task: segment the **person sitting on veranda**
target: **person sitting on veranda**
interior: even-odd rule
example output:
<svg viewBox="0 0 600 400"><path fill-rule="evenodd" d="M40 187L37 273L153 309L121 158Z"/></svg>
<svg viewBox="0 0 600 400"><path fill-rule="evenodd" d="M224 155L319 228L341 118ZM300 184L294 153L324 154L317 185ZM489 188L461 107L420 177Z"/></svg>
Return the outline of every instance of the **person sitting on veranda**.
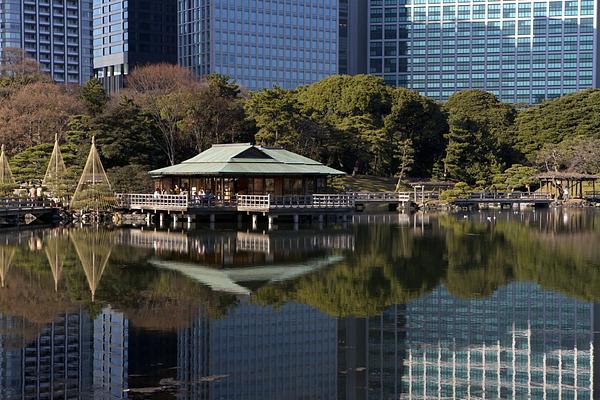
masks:
<svg viewBox="0 0 600 400"><path fill-rule="evenodd" d="M158 188L154 191L154 193L153 197L156 199L159 199L160 198L160 194L161 194Z"/></svg>
<svg viewBox="0 0 600 400"><path fill-rule="evenodd" d="M175 185L174 192L175 195L179 195L181 191L180 187L177 185Z"/></svg>

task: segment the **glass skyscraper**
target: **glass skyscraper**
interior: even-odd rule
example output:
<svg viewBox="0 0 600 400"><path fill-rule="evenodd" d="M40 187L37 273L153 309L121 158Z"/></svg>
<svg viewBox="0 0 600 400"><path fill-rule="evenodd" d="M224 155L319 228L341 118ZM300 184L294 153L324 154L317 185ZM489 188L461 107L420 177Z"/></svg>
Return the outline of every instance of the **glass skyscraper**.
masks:
<svg viewBox="0 0 600 400"><path fill-rule="evenodd" d="M0 0L0 57L5 48L17 48L24 49L29 56L39 62L43 71L49 73L55 82L68 83L85 83L92 75L92 0Z"/></svg>
<svg viewBox="0 0 600 400"><path fill-rule="evenodd" d="M534 103L598 85L598 73L595 49L598 41L596 22L598 14L598 2L593 0L533 0L529 1L471 0L369 0L369 72L383 77L389 84L408 87L432 98L444 100L457 91L472 88L485 90L493 93L505 102Z"/></svg>
<svg viewBox="0 0 600 400"><path fill-rule="evenodd" d="M294 88L300 85L308 84L338 73L338 47L339 13L338 0L178 0L179 42L178 56L179 64L191 68L196 74L221 73L231 77L244 87L253 90L279 85L284 88Z"/></svg>
<svg viewBox="0 0 600 400"><path fill-rule="evenodd" d="M175 64L177 60L177 7L176 0L94 0L93 9L94 75L103 82L106 90L111 93L117 91L123 87L125 77L131 69L138 65L163 62Z"/></svg>

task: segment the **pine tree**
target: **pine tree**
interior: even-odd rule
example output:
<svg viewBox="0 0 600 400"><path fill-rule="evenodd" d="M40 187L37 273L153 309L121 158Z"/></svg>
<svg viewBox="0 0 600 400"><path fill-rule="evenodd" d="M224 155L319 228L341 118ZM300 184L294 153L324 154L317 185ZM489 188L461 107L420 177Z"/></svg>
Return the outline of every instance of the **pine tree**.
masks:
<svg viewBox="0 0 600 400"><path fill-rule="evenodd" d="M92 136L92 143L88 157L83 171L70 205L73 210L95 211L106 211L116 204L116 200L106 173L101 162L95 143L95 138Z"/></svg>
<svg viewBox="0 0 600 400"><path fill-rule="evenodd" d="M9 165L8 158L5 153L5 147L6 146L2 145L0 155L0 194L7 195L13 192L13 190L17 187Z"/></svg>
<svg viewBox="0 0 600 400"><path fill-rule="evenodd" d="M59 144L58 136L55 136L55 142L43 182L43 185L47 187L52 195L58 198L66 197L68 188L67 177L67 170L62 155Z"/></svg>
<svg viewBox="0 0 600 400"><path fill-rule="evenodd" d="M89 111L92 115L96 115L100 113L104 108L108 101L108 98L104 89L101 82L96 78L92 78L82 87L80 93L80 97L84 102Z"/></svg>

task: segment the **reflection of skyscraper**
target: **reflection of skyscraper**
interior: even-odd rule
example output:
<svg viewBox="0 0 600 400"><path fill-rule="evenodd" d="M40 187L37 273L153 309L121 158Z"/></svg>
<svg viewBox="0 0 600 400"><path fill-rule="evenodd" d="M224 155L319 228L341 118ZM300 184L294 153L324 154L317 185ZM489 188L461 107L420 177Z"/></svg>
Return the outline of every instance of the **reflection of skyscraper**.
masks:
<svg viewBox="0 0 600 400"><path fill-rule="evenodd" d="M54 322L43 327L39 336L30 343L12 343L8 346L4 346L13 339L11 332L17 332L24 327L22 318L1 317L3 330L0 341L2 345L0 350L1 364L0 378L2 399L79 399L82 392L90 391L92 374L91 367L91 322L89 316L82 309L76 312L59 315Z"/></svg>
<svg viewBox="0 0 600 400"><path fill-rule="evenodd" d="M94 321L94 342L93 379L95 399L102 400L109 400L125 398L124 390L127 386L128 346L128 321L124 314L107 307L98 315Z"/></svg>
<svg viewBox="0 0 600 400"><path fill-rule="evenodd" d="M513 283L482 299L465 300L453 297L446 289L440 288L404 306L391 306L380 316L356 320L340 333L340 398L348 399L359 398L379 399L402 398L418 399L433 398L566 398L590 399L597 398L599 365L595 352L600 334L600 314L596 305L580 302L558 294L541 290L537 285L526 283ZM348 330L356 329L363 342L348 340ZM352 319L340 321L341 326Z"/></svg>
<svg viewBox="0 0 600 400"><path fill-rule="evenodd" d="M471 300L457 299L441 288L410 303L404 308L392 307L379 317L369 319L365 329L369 335L364 347L369 398L409 398L413 399L436 398L566 398L593 399L592 392L597 386L593 353L597 344L599 326L594 305L580 302L555 293L542 291L537 285L526 283L514 283L497 290L494 294L484 299Z"/></svg>
<svg viewBox="0 0 600 400"><path fill-rule="evenodd" d="M242 303L225 318L212 321L204 317L197 318L191 327L182 330L179 335L179 381L189 384L180 399L210 399L233 398L290 399L300 396L304 399L330 399L336 396L336 345L337 329L335 320L310 307L296 304L287 304L276 310L246 303Z"/></svg>
<svg viewBox="0 0 600 400"><path fill-rule="evenodd" d="M16 347L22 338L24 327L22 318L0 315L0 399L10 399L15 398L20 395L21 387L22 366L21 359L21 351Z"/></svg>

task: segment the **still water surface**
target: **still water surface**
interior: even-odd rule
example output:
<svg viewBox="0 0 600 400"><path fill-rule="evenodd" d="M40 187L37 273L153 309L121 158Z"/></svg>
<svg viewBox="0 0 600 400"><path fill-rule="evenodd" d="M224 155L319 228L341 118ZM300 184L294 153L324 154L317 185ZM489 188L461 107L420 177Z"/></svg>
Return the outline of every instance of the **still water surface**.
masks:
<svg viewBox="0 0 600 400"><path fill-rule="evenodd" d="M192 230L66 228L0 233L0 399L9 399L309 399L371 399L508 398L583 399L600 398L600 213L593 210L551 210L540 212L504 212L443 215L362 215L349 224L279 228L273 232L251 231L244 226L200 226Z"/></svg>

